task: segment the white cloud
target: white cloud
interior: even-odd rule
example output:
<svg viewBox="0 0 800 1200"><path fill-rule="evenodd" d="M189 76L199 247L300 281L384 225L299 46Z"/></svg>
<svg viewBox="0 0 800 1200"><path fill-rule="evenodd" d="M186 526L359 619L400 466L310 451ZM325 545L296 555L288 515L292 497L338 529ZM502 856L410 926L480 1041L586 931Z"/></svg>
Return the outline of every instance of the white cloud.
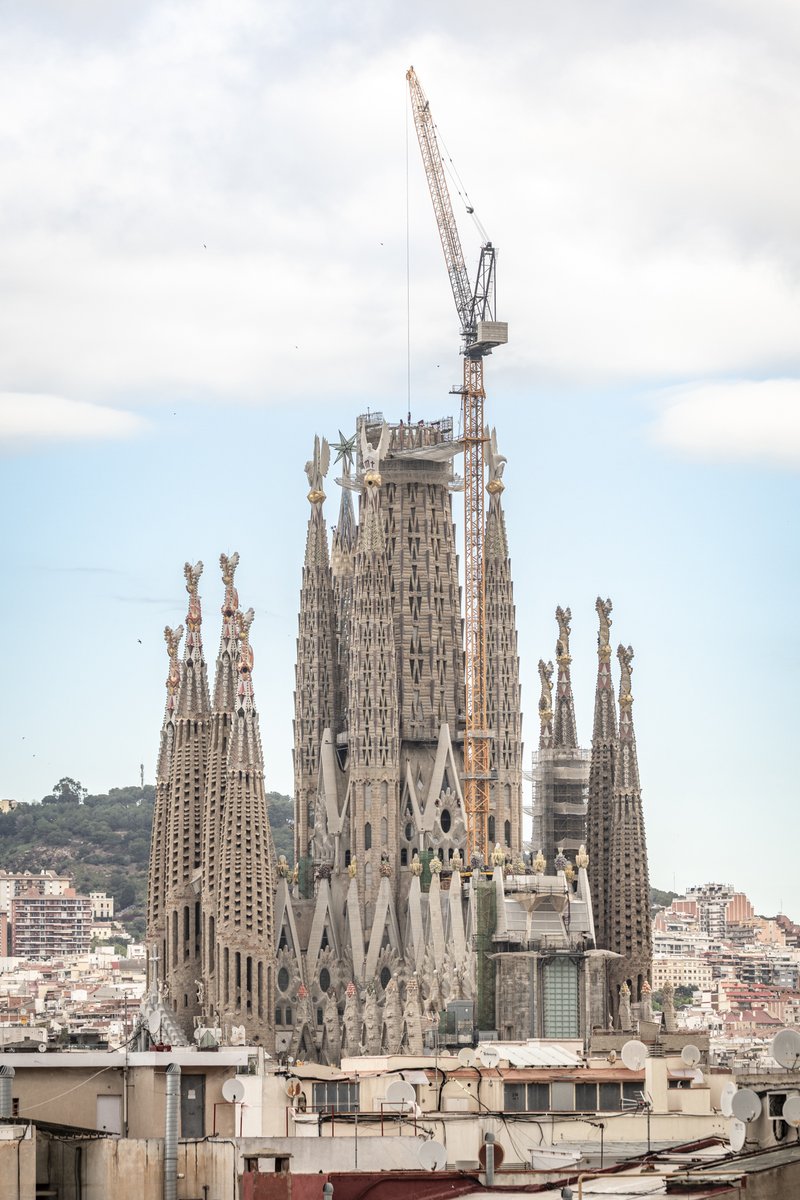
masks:
<svg viewBox="0 0 800 1200"><path fill-rule="evenodd" d="M800 468L800 379L773 379L762 381L742 381L700 384L683 388L667 401L652 428L652 434L659 443L688 456L717 460L762 462L781 466Z"/></svg>
<svg viewBox="0 0 800 1200"><path fill-rule="evenodd" d="M122 410L70 399L59 395L0 392L0 447L17 448L48 441L68 441L99 440L125 438L141 431L146 425L137 415Z"/></svg>

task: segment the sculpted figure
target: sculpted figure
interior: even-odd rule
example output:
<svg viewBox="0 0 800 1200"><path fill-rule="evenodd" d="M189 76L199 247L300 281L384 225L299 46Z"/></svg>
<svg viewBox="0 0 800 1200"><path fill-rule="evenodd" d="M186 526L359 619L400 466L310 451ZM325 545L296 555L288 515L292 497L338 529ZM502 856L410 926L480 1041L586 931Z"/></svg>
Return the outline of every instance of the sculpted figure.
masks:
<svg viewBox="0 0 800 1200"><path fill-rule="evenodd" d="M546 663L540 658L538 665L541 687L541 693L539 703L539 713L543 732L553 718L552 702L552 679L554 668L552 661Z"/></svg>
<svg viewBox="0 0 800 1200"><path fill-rule="evenodd" d="M507 461L506 457L499 454L497 446L497 438L496 429L492 429L490 434L487 426L485 430L489 478L487 488L490 494L496 494L503 491L502 475Z"/></svg>
<svg viewBox="0 0 800 1200"><path fill-rule="evenodd" d="M252 607L244 613L238 614L238 637L240 645L238 670L241 675L251 674L254 663L254 655L249 641L250 631L254 618L254 611Z"/></svg>
<svg viewBox="0 0 800 1200"><path fill-rule="evenodd" d="M619 1017L620 1027L623 1032L629 1032L632 1028L632 1016L631 1011L630 988L624 980L619 989Z"/></svg>
<svg viewBox="0 0 800 1200"><path fill-rule="evenodd" d="M222 609L222 615L229 619L238 611L239 604L238 592L234 585L234 575L239 562L239 552L234 552L230 557L224 554L220 554L220 565L223 583L225 584L225 594Z"/></svg>
<svg viewBox="0 0 800 1200"><path fill-rule="evenodd" d="M671 980L668 979L665 983L662 992L662 1005L664 1028L667 1033L674 1033L677 1027L674 998L674 986Z"/></svg>
<svg viewBox="0 0 800 1200"><path fill-rule="evenodd" d="M397 980L393 976L389 981L385 990L383 1010L383 1027L381 1035L381 1046L388 1054L398 1054L401 1047L403 1024Z"/></svg>
<svg viewBox="0 0 800 1200"><path fill-rule="evenodd" d="M559 635L556 650L558 661L567 663L571 661L570 653L571 611L569 607L563 609L559 606L556 610L555 614L559 629Z"/></svg>
<svg viewBox="0 0 800 1200"><path fill-rule="evenodd" d="M390 439L390 431L388 425L384 422L382 426L378 446L373 448L368 441L366 433L366 425L362 423L360 431L361 445L361 462L364 475L364 480L367 485L380 486L381 479L380 474L380 462L386 455Z"/></svg>
<svg viewBox="0 0 800 1200"><path fill-rule="evenodd" d="M418 982L414 976L408 982L406 992L406 1001L403 1013L403 1038L410 1054L423 1054L423 1034L419 998Z"/></svg>
<svg viewBox="0 0 800 1200"><path fill-rule="evenodd" d="M330 460L330 450L326 438L321 439L315 435L313 457L304 465L309 484L308 500L313 504L321 503L325 498L323 487L324 479L328 471Z"/></svg>
<svg viewBox="0 0 800 1200"><path fill-rule="evenodd" d="M184 572L186 583L186 589L189 596L189 603L187 617L188 628L192 631L198 629L201 622L201 608L198 594L199 580L203 571L203 561L199 561L193 566L187 561L184 567Z"/></svg>
<svg viewBox="0 0 800 1200"><path fill-rule="evenodd" d="M164 637L170 662L167 683L169 695L174 696L179 685L180 679L180 671L178 659L178 653L180 644L184 631L183 625L179 625L175 630L166 625L164 631Z"/></svg>
<svg viewBox="0 0 800 1200"><path fill-rule="evenodd" d="M643 1021L651 1022L653 1020L652 1005L652 989L649 982L645 980L642 986L641 1011L641 1017Z"/></svg>
<svg viewBox="0 0 800 1200"><path fill-rule="evenodd" d="M338 1064L341 1054L340 1030L338 1008L334 991L330 989L323 1000L323 1024L326 1043L326 1052L329 1065Z"/></svg>
<svg viewBox="0 0 800 1200"><path fill-rule="evenodd" d="M598 596L596 602L596 610L598 614L600 624L598 638L598 648L603 658L610 658L610 627L612 623L610 618L610 614L613 607L610 599L603 600Z"/></svg>
<svg viewBox="0 0 800 1200"><path fill-rule="evenodd" d="M347 986L342 1026L342 1047L344 1055L353 1056L358 1055L361 1049L360 1044L361 1015L358 994L355 984L352 980Z"/></svg>
<svg viewBox="0 0 800 1200"><path fill-rule="evenodd" d="M632 662L634 655L633 647L624 647L620 645L617 651L617 655L621 670L619 699L621 705L630 705L632 701L631 686Z"/></svg>
<svg viewBox="0 0 800 1200"><path fill-rule="evenodd" d="M363 1053L371 1055L380 1053L381 1033L379 1010L374 988L368 987L366 993L363 1010L362 1040Z"/></svg>

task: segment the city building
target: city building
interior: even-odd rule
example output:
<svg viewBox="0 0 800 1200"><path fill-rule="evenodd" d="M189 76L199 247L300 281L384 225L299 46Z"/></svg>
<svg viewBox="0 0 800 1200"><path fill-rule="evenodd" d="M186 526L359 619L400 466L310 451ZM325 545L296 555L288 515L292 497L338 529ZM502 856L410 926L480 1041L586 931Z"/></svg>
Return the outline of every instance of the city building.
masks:
<svg viewBox="0 0 800 1200"><path fill-rule="evenodd" d="M14 897L12 901L12 955L32 959L47 959L88 950L91 941L92 901L87 897L77 895L72 887L59 894L44 894L35 888Z"/></svg>

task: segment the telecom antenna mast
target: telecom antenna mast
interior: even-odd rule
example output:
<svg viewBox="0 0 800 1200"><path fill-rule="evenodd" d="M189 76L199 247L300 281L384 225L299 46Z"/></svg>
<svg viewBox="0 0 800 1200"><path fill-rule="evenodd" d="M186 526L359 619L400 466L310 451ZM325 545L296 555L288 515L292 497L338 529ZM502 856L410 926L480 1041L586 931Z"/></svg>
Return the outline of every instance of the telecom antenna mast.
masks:
<svg viewBox="0 0 800 1200"><path fill-rule="evenodd" d="M484 542L484 406L483 359L494 347L508 342L508 324L495 320L495 286L496 250L488 240L482 245L475 284L471 287L452 207L434 123L427 100L412 66L407 74L416 131L460 325L463 361L462 407L463 411L465 526L465 630L466 724L464 748L465 795L468 864L475 853L488 856L487 818L489 814L490 748L491 733L487 728Z"/></svg>

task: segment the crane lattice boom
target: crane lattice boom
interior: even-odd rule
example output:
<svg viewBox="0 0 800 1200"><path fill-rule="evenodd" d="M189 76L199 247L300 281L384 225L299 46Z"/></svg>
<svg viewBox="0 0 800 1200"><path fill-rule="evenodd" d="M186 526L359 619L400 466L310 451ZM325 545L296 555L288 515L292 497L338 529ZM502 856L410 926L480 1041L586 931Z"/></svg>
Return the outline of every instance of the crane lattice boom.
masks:
<svg viewBox="0 0 800 1200"><path fill-rule="evenodd" d="M407 73L416 130L463 339L463 383L462 388L465 467L465 628L466 722L464 752L465 804L468 861L476 854L488 855L487 819L489 814L490 734L487 728L485 598L483 547L485 523L484 496L484 407L483 358L494 346L507 342L507 326L494 318L496 252L490 241L482 245L475 286L471 289L430 107L412 66Z"/></svg>

